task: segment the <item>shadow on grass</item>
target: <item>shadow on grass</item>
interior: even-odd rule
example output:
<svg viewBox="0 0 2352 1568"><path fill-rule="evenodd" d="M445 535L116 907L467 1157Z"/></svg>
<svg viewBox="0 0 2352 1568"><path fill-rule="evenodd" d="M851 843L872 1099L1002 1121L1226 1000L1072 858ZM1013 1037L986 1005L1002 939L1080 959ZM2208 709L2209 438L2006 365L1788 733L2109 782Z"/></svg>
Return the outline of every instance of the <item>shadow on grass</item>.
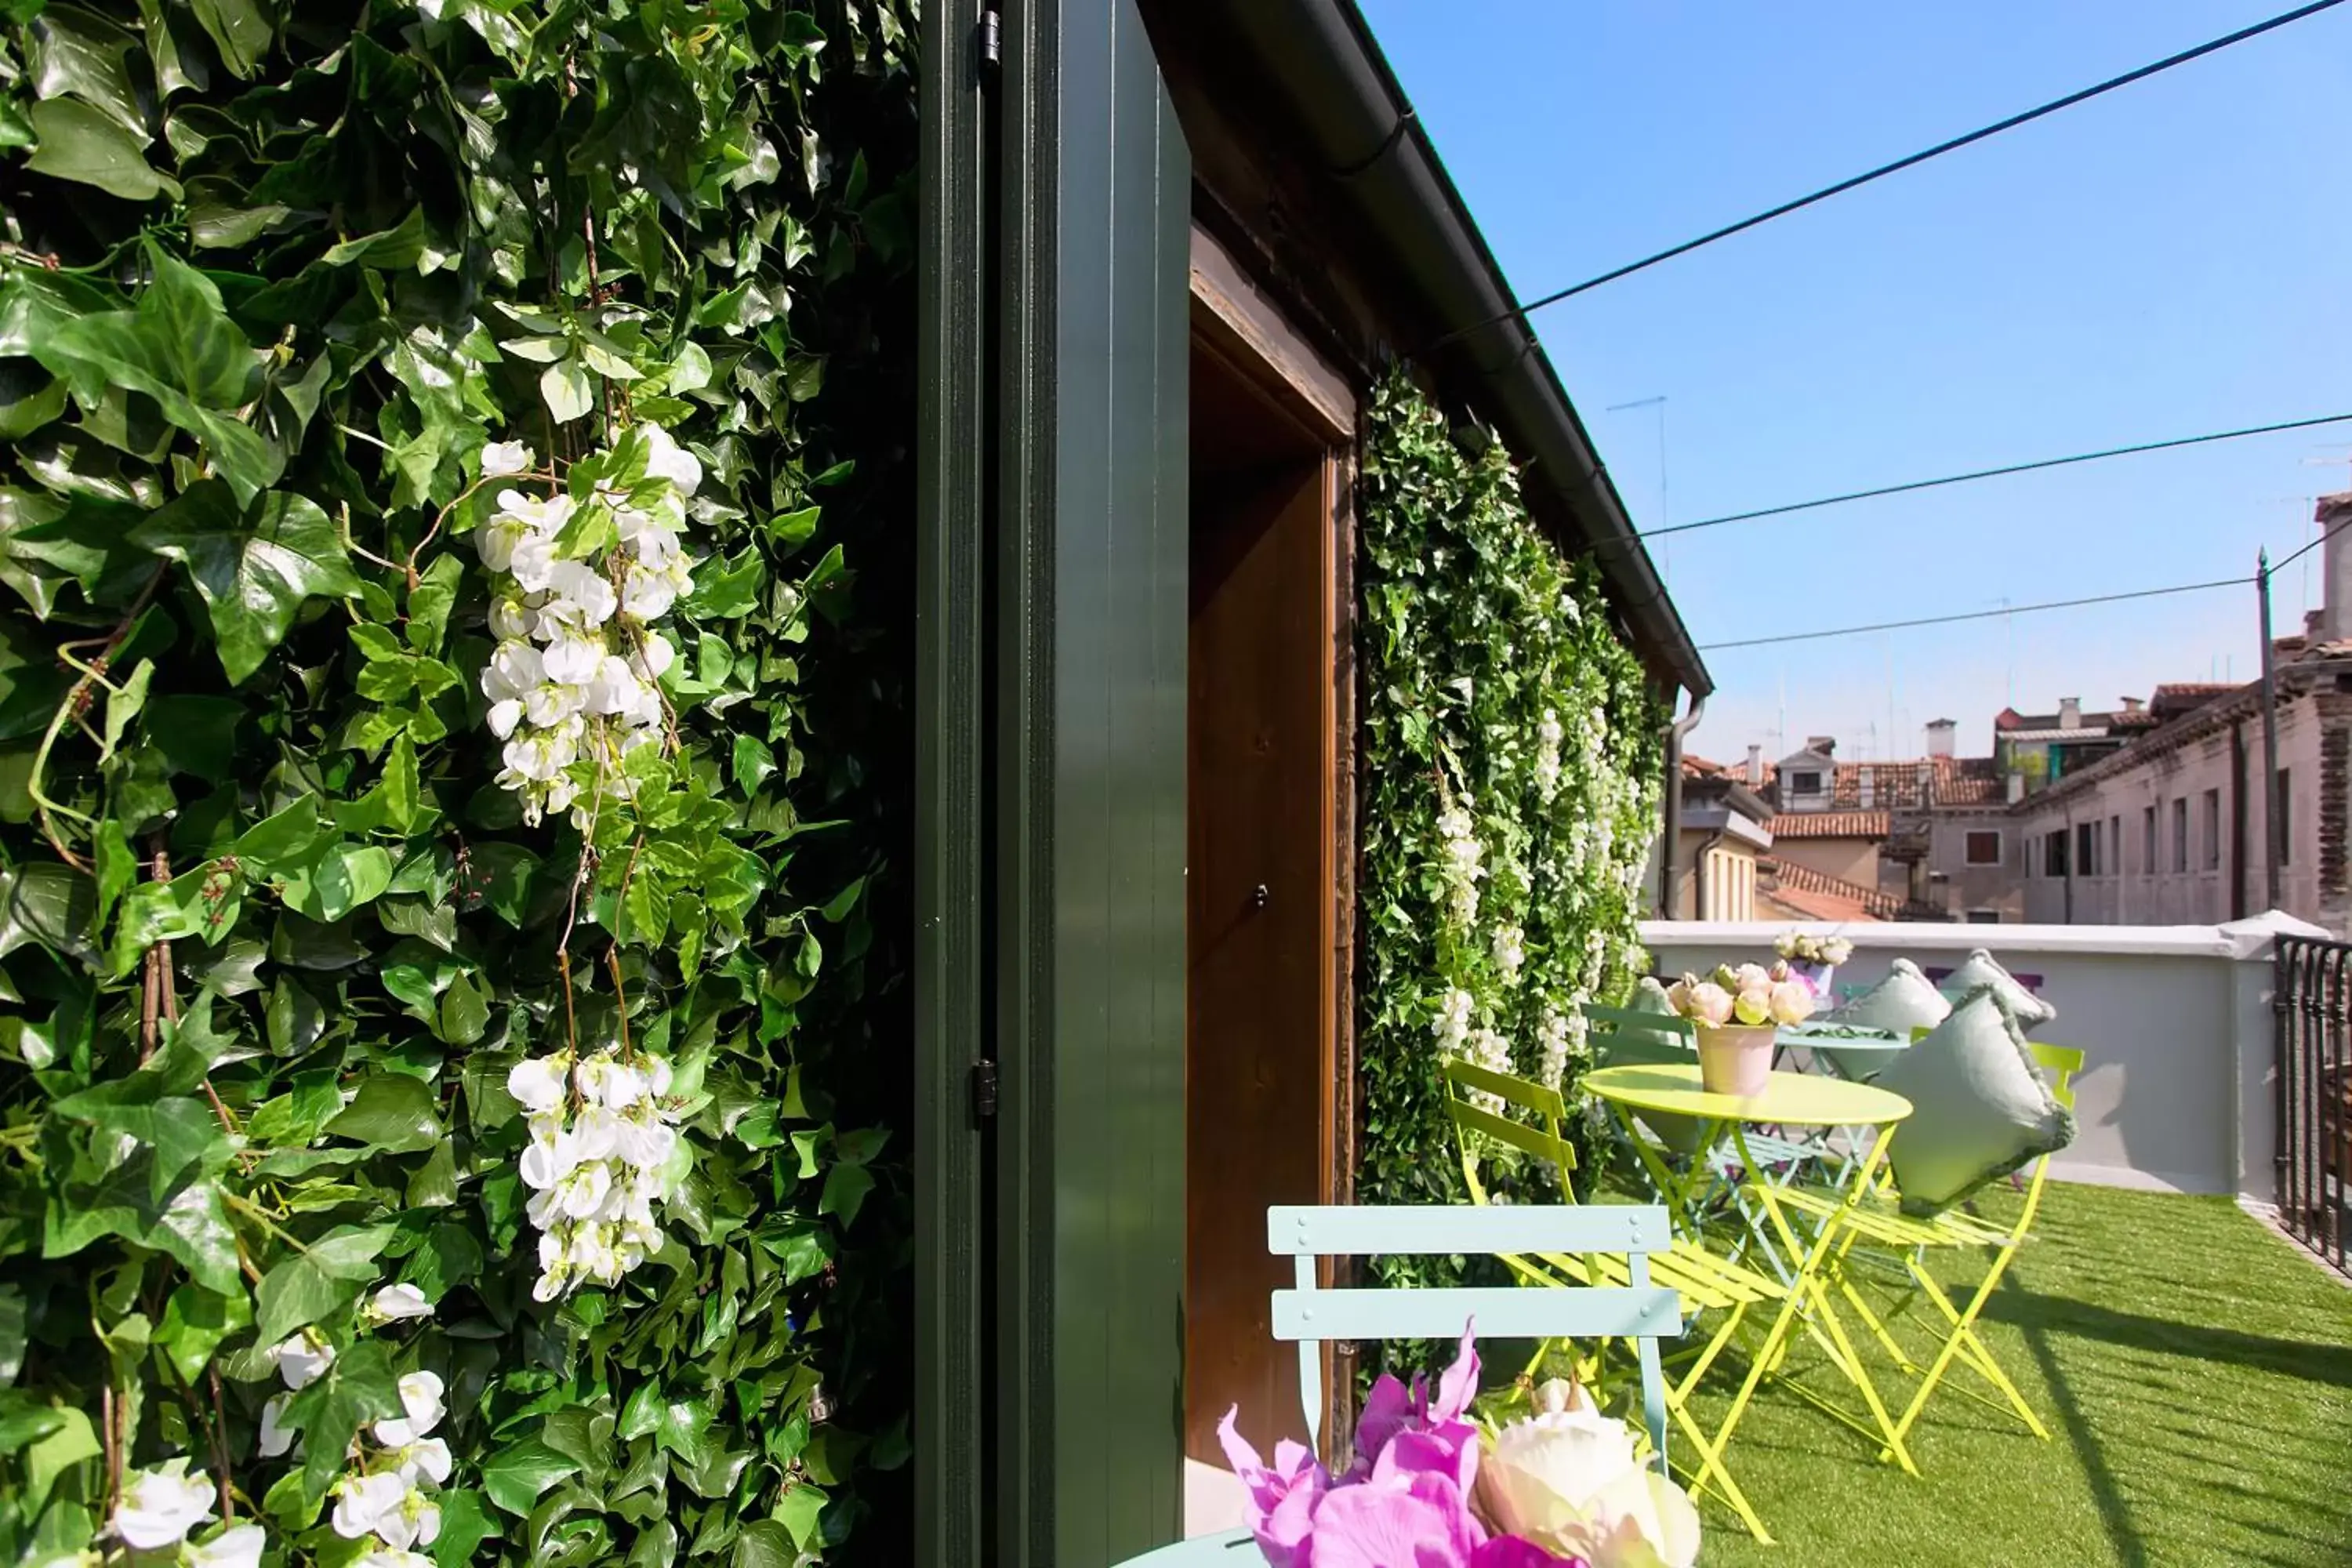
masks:
<svg viewBox="0 0 2352 1568"><path fill-rule="evenodd" d="M2032 1335L2054 1331L2198 1361L2215 1362L2352 1389L2352 1348L2251 1333L2126 1311L2074 1298L2041 1294L2021 1289L2012 1275L1987 1304L1981 1316Z"/></svg>

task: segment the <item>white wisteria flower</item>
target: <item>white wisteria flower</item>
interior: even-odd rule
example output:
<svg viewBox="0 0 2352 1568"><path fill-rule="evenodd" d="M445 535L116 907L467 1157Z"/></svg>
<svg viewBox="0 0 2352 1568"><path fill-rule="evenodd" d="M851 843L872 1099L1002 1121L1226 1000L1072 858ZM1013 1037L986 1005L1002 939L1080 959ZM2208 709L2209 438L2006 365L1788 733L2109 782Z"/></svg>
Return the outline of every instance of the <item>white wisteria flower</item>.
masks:
<svg viewBox="0 0 2352 1568"><path fill-rule="evenodd" d="M374 1532L387 1546L396 1550L431 1544L438 1535L442 1521L440 1507L427 1493L408 1484L396 1473L389 1479L404 1488L396 1503L377 1517Z"/></svg>
<svg viewBox="0 0 2352 1568"><path fill-rule="evenodd" d="M405 1282L382 1288L374 1293L369 1303L369 1313L376 1321L391 1321L431 1318L434 1314L434 1307L418 1287Z"/></svg>
<svg viewBox="0 0 2352 1568"><path fill-rule="evenodd" d="M1524 933L1517 925L1505 924L1496 928L1490 942L1490 952L1495 963L1507 981L1515 981L1525 962Z"/></svg>
<svg viewBox="0 0 2352 1568"><path fill-rule="evenodd" d="M536 458L530 447L520 441L488 442L481 450L480 471L484 479L523 473L532 468Z"/></svg>
<svg viewBox="0 0 2352 1568"><path fill-rule="evenodd" d="M186 1471L184 1458L151 1470L138 1472L124 1484L112 1521L114 1531L125 1543L137 1550L152 1551L180 1545L189 1530L212 1515L215 1490L205 1471Z"/></svg>
<svg viewBox="0 0 2352 1568"><path fill-rule="evenodd" d="M207 1542L188 1545L183 1556L184 1568L257 1568L268 1538L263 1527L248 1524L229 1526Z"/></svg>
<svg viewBox="0 0 2352 1568"><path fill-rule="evenodd" d="M1433 1020L1432 1030L1438 1039L1441 1052L1447 1055L1457 1054L1469 1037L1476 1000L1467 990L1456 987L1448 990L1441 1001L1437 1014Z"/></svg>
<svg viewBox="0 0 2352 1568"><path fill-rule="evenodd" d="M270 1396L264 1404L259 1417L257 1443L260 1454L266 1458L277 1458L287 1453L294 1441L295 1434L281 1425L286 1407L293 1395L282 1393Z"/></svg>
<svg viewBox="0 0 2352 1568"><path fill-rule="evenodd" d="M615 765L641 746L660 743L667 712L658 685L676 650L652 626L692 589L694 560L682 542L689 499L703 479L700 461L658 425L645 422L625 433L614 447L593 458L594 483L541 500L516 488L499 490L494 511L478 526L476 549L494 577L488 620L499 644L481 679L488 727L502 744L499 784L520 799L525 821L535 824L550 812L570 811L584 830L594 797L634 798L641 775ZM485 472L524 471L530 449L511 441L485 447ZM583 805L583 781L597 786L591 805ZM523 464L513 471L488 467L511 458Z"/></svg>
<svg viewBox="0 0 2352 1568"><path fill-rule="evenodd" d="M609 1048L574 1059L566 1054L526 1061L509 1071L509 1091L532 1110L530 1139L519 1159L519 1173L530 1193L525 1215L540 1231L535 1300L551 1301L583 1282L614 1285L663 1246L656 1207L668 1198L671 1166L681 1147L667 1100L673 1071L666 1058L642 1053L626 1061Z"/></svg>
<svg viewBox="0 0 2352 1568"><path fill-rule="evenodd" d="M334 1360L334 1349L305 1330L275 1347L273 1353L278 1373L288 1388L298 1391L305 1387L325 1370Z"/></svg>
<svg viewBox="0 0 2352 1568"><path fill-rule="evenodd" d="M362 1475L346 1475L333 1487L336 1503L330 1521L336 1534L351 1541L379 1534L385 1517L399 1510L409 1490L408 1483L394 1471Z"/></svg>
<svg viewBox="0 0 2352 1568"><path fill-rule="evenodd" d="M413 1486L421 1479L437 1486L446 1483L453 1468L452 1455L445 1440L438 1437L427 1437L398 1447L394 1456L398 1474Z"/></svg>
<svg viewBox="0 0 2352 1568"><path fill-rule="evenodd" d="M398 1448L421 1440L436 1427L446 1412L444 1382L437 1374L426 1370L402 1374L397 1385L404 1413L402 1416L383 1418L373 1422L373 1432L376 1441L388 1447Z"/></svg>
<svg viewBox="0 0 2352 1568"><path fill-rule="evenodd" d="M410 1550L384 1549L367 1553L358 1560L356 1568L438 1568L434 1558Z"/></svg>

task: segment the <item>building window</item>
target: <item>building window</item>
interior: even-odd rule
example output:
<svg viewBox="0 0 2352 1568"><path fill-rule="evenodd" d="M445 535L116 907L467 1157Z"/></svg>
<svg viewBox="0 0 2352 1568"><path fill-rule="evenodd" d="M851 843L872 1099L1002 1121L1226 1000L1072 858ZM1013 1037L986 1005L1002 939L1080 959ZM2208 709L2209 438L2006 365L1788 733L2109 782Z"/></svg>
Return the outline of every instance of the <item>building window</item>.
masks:
<svg viewBox="0 0 2352 1568"><path fill-rule="evenodd" d="M2292 827L2293 822L2291 784L2291 770L2283 768L2277 772L2276 792L2279 808L2279 827L2275 839L2279 862L2283 867L2292 860Z"/></svg>
<svg viewBox="0 0 2352 1568"><path fill-rule="evenodd" d="M2074 873L2085 879L2098 875L2099 830L2097 822L2077 824L2075 834L2076 863Z"/></svg>
<svg viewBox="0 0 2352 1568"><path fill-rule="evenodd" d="M2123 851L2121 835L2121 816L2114 814L2109 820L2105 860L2105 875L2120 876L2123 867Z"/></svg>
<svg viewBox="0 0 2352 1568"><path fill-rule="evenodd" d="M2147 876L2155 875L2158 868L2158 809L2152 804L2144 811L2143 851L2140 867L2141 875Z"/></svg>
<svg viewBox="0 0 2352 1568"><path fill-rule="evenodd" d="M2204 791L2203 806L2205 842L2204 868L2209 870L2218 870L2221 864L2221 791L2216 788Z"/></svg>
<svg viewBox="0 0 2352 1568"><path fill-rule="evenodd" d="M2063 827L2048 832L2044 840L2043 856L2043 870L2046 877L2059 879L2066 877L2069 871L2069 844L2067 830Z"/></svg>
<svg viewBox="0 0 2352 1568"><path fill-rule="evenodd" d="M2000 911L1994 909L1977 909L1967 911L1964 923L2000 923L2001 917Z"/></svg>
<svg viewBox="0 0 2352 1568"><path fill-rule="evenodd" d="M2172 801L2173 853L2172 858L2172 871L2186 874L2189 862L2189 804L2185 796Z"/></svg>
<svg viewBox="0 0 2352 1568"><path fill-rule="evenodd" d="M1792 773L1789 775L1792 795L1812 795L1821 793L1822 774L1816 771Z"/></svg>
<svg viewBox="0 0 2352 1568"><path fill-rule="evenodd" d="M1971 866L2000 866L2002 860L2002 838L1999 830L1971 830L1966 833L1964 852L1966 864Z"/></svg>

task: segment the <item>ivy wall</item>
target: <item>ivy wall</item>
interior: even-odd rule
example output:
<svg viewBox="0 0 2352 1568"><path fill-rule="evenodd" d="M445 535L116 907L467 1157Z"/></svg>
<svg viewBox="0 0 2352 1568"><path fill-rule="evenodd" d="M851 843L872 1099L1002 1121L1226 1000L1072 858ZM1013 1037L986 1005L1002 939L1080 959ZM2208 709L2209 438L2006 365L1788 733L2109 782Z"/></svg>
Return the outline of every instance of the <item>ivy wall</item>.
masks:
<svg viewBox="0 0 2352 1568"><path fill-rule="evenodd" d="M908 1211L903 1128L904 534L913 395L911 0L89 0L0 3L0 1561L274 1563L785 1563L835 1548L902 1556Z"/></svg>
<svg viewBox="0 0 2352 1568"><path fill-rule="evenodd" d="M1360 486L1360 898L1358 992L1359 1202L1466 1203L1437 1069L1447 1055L1571 1089L1584 1057L1579 1005L1622 995L1645 960L1635 928L1643 907L1643 871L1654 837L1665 713L1609 616L1594 571L1566 560L1529 521L1507 453L1478 431L1470 450L1401 369L1375 392ZM1459 1268L1446 1258L1381 1258L1375 1267L1394 1283L1451 1281Z"/></svg>

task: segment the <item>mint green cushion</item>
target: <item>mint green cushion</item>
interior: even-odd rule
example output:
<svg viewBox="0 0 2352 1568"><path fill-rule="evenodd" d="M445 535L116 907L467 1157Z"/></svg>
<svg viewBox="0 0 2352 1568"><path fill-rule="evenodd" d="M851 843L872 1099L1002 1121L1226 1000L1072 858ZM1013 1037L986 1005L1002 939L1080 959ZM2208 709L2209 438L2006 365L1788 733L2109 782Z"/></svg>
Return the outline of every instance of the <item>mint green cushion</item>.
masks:
<svg viewBox="0 0 2352 1568"><path fill-rule="evenodd" d="M1951 1014L1951 1002L1938 992L1912 960L1898 957L1885 977L1869 990L1841 1005L1820 1021L1830 1025L1878 1030L1907 1042L1916 1029L1936 1027ZM1880 1073L1887 1058L1885 1052L1842 1053L1827 1044L1812 1047L1832 1061L1845 1077L1861 1079Z"/></svg>
<svg viewBox="0 0 2352 1568"><path fill-rule="evenodd" d="M2072 1142L2076 1131L2073 1115L2058 1103L2032 1058L2022 1028L1997 992L1988 985L1969 994L1942 1024L1893 1059L1874 1082L1911 1100L1915 1113L1897 1126L1888 1156L1906 1213L1925 1215L1945 1209L1982 1186Z"/></svg>
<svg viewBox="0 0 2352 1568"><path fill-rule="evenodd" d="M1955 1002L1980 986L1991 985L2021 1024L2030 1029L2055 1018L2055 1007L2032 994L1983 948L1973 950L1965 962L1942 983L1941 995Z"/></svg>
<svg viewBox="0 0 2352 1568"><path fill-rule="evenodd" d="M1662 1016L1672 1026L1647 1028L1636 1024L1612 1024L1605 1036L1596 1035L1591 1044L1595 1067L1688 1065L1696 1063L1695 1040L1686 1025L1675 1015L1663 984L1653 976L1643 976L1624 1011ZM1696 1154L1700 1147L1702 1124L1696 1119L1643 1110L1637 1116L1666 1147L1679 1154Z"/></svg>

